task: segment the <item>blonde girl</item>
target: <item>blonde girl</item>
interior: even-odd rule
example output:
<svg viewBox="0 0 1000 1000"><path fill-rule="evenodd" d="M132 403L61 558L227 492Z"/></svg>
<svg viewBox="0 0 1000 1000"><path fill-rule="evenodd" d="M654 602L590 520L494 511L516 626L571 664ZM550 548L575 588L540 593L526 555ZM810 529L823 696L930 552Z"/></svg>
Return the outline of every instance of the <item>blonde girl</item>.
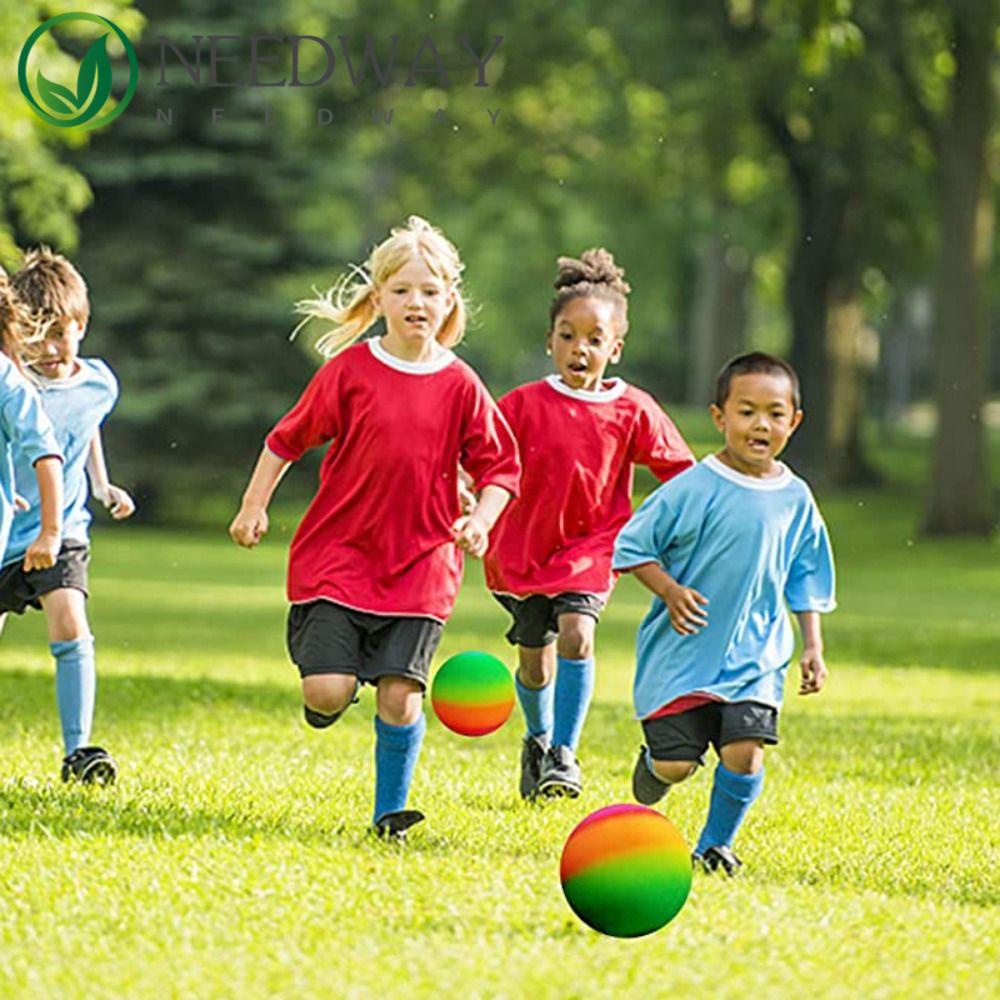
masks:
<svg viewBox="0 0 1000 1000"><path fill-rule="evenodd" d="M282 475L307 449L330 443L322 464L318 490L292 540L288 569L288 649L301 677L305 718L312 727L326 728L344 713L362 682L376 687L376 780L373 825L380 836L397 839L423 815L404 806L425 730L422 702L431 661L461 583L463 551L479 557L486 551L490 529L518 485L520 470L514 438L478 375L452 352L465 331L466 311L461 292L462 264L455 248L439 230L415 216L375 248L363 267L347 274L324 295L297 304L304 323L319 318L331 324L316 345L329 359L312 379L299 400L269 434L229 533L238 545L253 548L268 529L267 506ZM462 516L459 506L458 466L472 477L479 498L471 512ZM384 321L385 334L357 342L379 319Z"/></svg>

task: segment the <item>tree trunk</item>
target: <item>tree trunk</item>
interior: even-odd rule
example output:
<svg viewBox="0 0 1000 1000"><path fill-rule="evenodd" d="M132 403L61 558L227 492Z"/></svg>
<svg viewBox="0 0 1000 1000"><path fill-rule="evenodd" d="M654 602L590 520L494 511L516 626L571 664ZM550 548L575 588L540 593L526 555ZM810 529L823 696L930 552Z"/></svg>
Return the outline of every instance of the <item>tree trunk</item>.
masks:
<svg viewBox="0 0 1000 1000"><path fill-rule="evenodd" d="M857 284L852 281L846 284L834 281L828 303L827 334L827 350L829 361L829 407L827 427L827 477L831 483L841 486L873 485L880 481L880 476L865 456L862 443L862 423L865 412L866 382L877 358L877 342L875 333L864 324L864 312Z"/></svg>
<svg viewBox="0 0 1000 1000"><path fill-rule="evenodd" d="M789 460L796 470L818 485L827 479L827 431L829 420L829 361L826 342L828 293L835 270L835 250L845 210L845 192L822 184L819 168L797 174L798 230L787 281L786 294L792 325L790 360L801 381L804 418L788 449Z"/></svg>
<svg viewBox="0 0 1000 1000"><path fill-rule="evenodd" d="M994 526L984 428L982 420L987 364L986 313L986 277L992 239L994 204L987 167L987 143L993 115L991 64L995 46L993 18L985 31L961 6L955 10L954 56L957 68L952 80L950 108L939 132L939 185L941 237L935 304L935 374L938 417L929 500L923 529L930 534L988 534Z"/></svg>
<svg viewBox="0 0 1000 1000"><path fill-rule="evenodd" d="M712 398L716 376L725 362L744 350L748 315L747 300L750 273L749 256L742 248L729 246L719 233L712 233L704 242L699 254L698 269L690 332L690 354L686 398L691 405L704 405Z"/></svg>

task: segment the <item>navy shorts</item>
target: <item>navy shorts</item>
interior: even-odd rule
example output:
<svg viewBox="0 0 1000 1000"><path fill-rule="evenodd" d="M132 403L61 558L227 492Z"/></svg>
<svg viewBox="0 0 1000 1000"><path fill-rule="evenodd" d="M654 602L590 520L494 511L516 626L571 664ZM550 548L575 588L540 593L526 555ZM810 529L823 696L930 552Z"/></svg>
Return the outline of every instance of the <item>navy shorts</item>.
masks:
<svg viewBox="0 0 1000 1000"><path fill-rule="evenodd" d="M704 756L710 744L718 751L726 744L742 740L758 739L769 746L778 744L777 729L778 710L773 707L752 701L734 702L712 702L675 714L641 721L646 743L654 760L673 760L705 762Z"/></svg>
<svg viewBox="0 0 1000 1000"><path fill-rule="evenodd" d="M426 689L432 659L443 632L443 624L431 618L381 615L354 610L328 600L318 600L304 604L295 604L290 607L287 626L288 650L302 677L332 673L353 675L363 682L375 685L382 676L400 676L413 679Z"/></svg>
<svg viewBox="0 0 1000 1000"><path fill-rule="evenodd" d="M77 589L88 597L88 566L90 557L89 546L82 542L69 541L63 542L53 567L25 572L22 558L0 569L0 614L11 612L22 615L28 607L41 609L40 597L59 589Z"/></svg>
<svg viewBox="0 0 1000 1000"><path fill-rule="evenodd" d="M512 616L513 624L506 634L507 641L514 645L535 648L543 647L555 642L558 636L558 616L567 613L587 614L598 621L605 602L595 594L578 592L566 592L553 597L542 595L531 595L525 598L493 592L494 597Z"/></svg>

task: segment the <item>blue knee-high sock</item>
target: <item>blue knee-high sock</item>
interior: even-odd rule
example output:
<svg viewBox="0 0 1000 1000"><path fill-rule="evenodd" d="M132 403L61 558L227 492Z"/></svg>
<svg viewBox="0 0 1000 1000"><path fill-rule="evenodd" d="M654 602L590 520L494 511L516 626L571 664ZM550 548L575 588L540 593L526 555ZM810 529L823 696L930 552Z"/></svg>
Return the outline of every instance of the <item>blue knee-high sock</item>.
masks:
<svg viewBox="0 0 1000 1000"><path fill-rule="evenodd" d="M700 854L712 846L731 846L736 833L752 803L760 793L764 779L764 769L753 775L733 773L720 762L715 771L708 816L695 850Z"/></svg>
<svg viewBox="0 0 1000 1000"><path fill-rule="evenodd" d="M555 685L551 681L541 688L533 689L523 685L519 676L515 673L515 687L518 700L525 718L527 734L539 738L550 739L553 727L553 693Z"/></svg>
<svg viewBox="0 0 1000 1000"><path fill-rule="evenodd" d="M575 751L579 743L581 733L594 688L595 666L593 657L575 660L557 656L558 669L555 684L554 706L553 745L566 746Z"/></svg>
<svg viewBox="0 0 1000 1000"><path fill-rule="evenodd" d="M65 752L67 756L79 747L87 744L90 738L94 707L96 681L94 643L92 635L75 639L50 643L50 649L56 661L56 692Z"/></svg>
<svg viewBox="0 0 1000 1000"><path fill-rule="evenodd" d="M416 762L418 758L426 727L426 717L422 714L410 725L395 726L385 722L376 716L374 722L376 734L375 760L376 764L376 778L374 819L375 823L386 814L404 809Z"/></svg>

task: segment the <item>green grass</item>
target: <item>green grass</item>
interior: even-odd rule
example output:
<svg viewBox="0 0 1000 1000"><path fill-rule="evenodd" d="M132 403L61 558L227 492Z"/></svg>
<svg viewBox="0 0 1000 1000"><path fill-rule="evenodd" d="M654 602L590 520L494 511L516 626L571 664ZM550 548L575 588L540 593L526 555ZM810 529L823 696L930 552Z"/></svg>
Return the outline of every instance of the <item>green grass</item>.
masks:
<svg viewBox="0 0 1000 1000"><path fill-rule="evenodd" d="M1000 545L980 542L928 542L913 535L916 511L905 495L858 495L824 503L839 558L841 607L826 623L831 682L821 697L800 700L791 685L781 721L782 744L768 755L766 788L739 835L747 872L733 883L698 876L686 907L667 929L637 942L603 938L578 923L562 898L557 874L560 849L573 825L595 808L627 799L629 774L640 732L630 713L632 643L647 600L630 578L622 582L600 628L597 695L584 735L585 794L577 801L527 807L515 796L518 723L480 740L462 739L431 721L411 800L429 815L404 849L383 846L366 835L372 782L371 692L333 730L317 733L301 724L296 674L284 655L282 576L290 525L281 523L256 553L238 551L222 536L159 534L124 526L98 533L94 562L92 616L99 652L98 738L119 756L123 776L112 791L61 786L52 672L40 614L9 622L0 647L0 995L118 997L308 996L773 997L985 996L996 990L1000 796L996 785L1000 682ZM510 656L501 638L505 617L484 592L474 566L437 658L471 647ZM697 836L711 782L705 772L669 794L665 809L687 839Z"/></svg>

